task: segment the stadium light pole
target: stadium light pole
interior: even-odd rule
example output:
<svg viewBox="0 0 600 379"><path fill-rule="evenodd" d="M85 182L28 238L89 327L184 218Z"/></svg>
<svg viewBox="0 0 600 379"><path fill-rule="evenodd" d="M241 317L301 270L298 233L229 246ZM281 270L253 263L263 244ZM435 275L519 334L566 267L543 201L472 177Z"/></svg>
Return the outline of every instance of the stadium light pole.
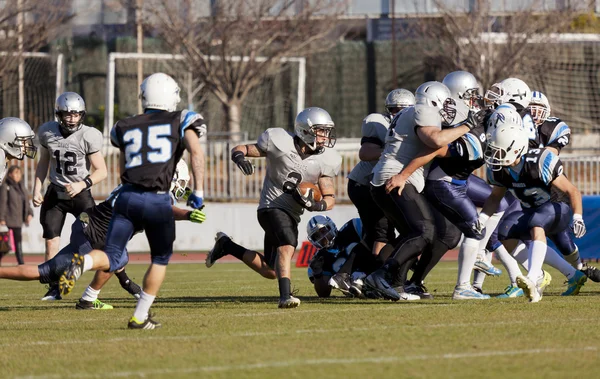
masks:
<svg viewBox="0 0 600 379"><path fill-rule="evenodd" d="M143 52L143 37L142 18L143 0L136 0L136 17L137 39L137 53L140 54ZM143 80L143 63L142 59L137 59L137 79L138 89L141 85ZM143 112L141 98L138 97L138 114L141 114Z"/></svg>
<svg viewBox="0 0 600 379"><path fill-rule="evenodd" d="M23 25L24 21L23 12L23 0L17 0L17 7L18 11L17 18L18 50L19 52L18 63L18 92L19 114L19 119L25 119L25 111L24 76L24 59L22 55L23 51Z"/></svg>

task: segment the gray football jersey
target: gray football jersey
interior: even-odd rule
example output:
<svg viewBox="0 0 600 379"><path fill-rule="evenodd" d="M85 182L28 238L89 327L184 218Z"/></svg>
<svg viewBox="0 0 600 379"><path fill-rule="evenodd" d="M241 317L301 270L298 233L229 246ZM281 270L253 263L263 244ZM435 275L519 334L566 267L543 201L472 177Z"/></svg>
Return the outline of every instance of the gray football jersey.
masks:
<svg viewBox="0 0 600 379"><path fill-rule="evenodd" d="M334 149L326 149L322 154L312 155L302 160L296 149L293 137L282 128L270 128L260 135L257 142L258 147L266 153L266 171L258 209L273 208L283 209L289 213L299 222L304 210L290 195L283 192L284 183L289 181L295 184L302 182L309 182L317 184L320 177L333 177L339 174L341 163L341 156Z"/></svg>
<svg viewBox="0 0 600 379"><path fill-rule="evenodd" d="M0 185L2 184L7 171L7 165L8 163L6 159L6 155L4 150L0 149Z"/></svg>
<svg viewBox="0 0 600 379"><path fill-rule="evenodd" d="M363 141L378 143L383 147L390 123L389 116L378 113L374 113L367 116L362 123L362 137ZM348 178L353 180L358 183L364 185L368 185L372 171L378 160L372 161L359 161L349 174Z"/></svg>
<svg viewBox="0 0 600 379"><path fill-rule="evenodd" d="M50 171L49 178L50 182L60 186L84 180L89 175L90 163L88 157L91 154L101 150L103 143L103 137L101 132L94 128L84 125L77 131L65 137L61 134L60 127L58 122L52 121L44 124L40 127L38 133L40 145L47 149L50 155Z"/></svg>
<svg viewBox="0 0 600 379"><path fill-rule="evenodd" d="M417 126L434 126L440 129L442 120L437 108L424 105L416 105L405 110L397 115L392 121L386 140L386 144L381 157L373 169L373 178L371 182L374 186L383 186L388 179L402 171L403 167L409 163L420 153L427 147L417 135L416 130ZM412 184L420 192L423 190L429 166L429 164L415 171L409 178L407 182Z"/></svg>

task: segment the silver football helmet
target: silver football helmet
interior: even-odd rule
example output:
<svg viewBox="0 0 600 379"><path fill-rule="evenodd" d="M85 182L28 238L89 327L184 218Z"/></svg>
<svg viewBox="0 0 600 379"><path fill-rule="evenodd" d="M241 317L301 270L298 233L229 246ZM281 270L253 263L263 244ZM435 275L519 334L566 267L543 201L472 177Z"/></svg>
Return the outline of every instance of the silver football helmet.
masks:
<svg viewBox="0 0 600 379"><path fill-rule="evenodd" d="M480 100L479 89L479 85L475 76L468 72L464 71L455 71L446 75L441 83L446 85L451 92L451 96L458 100L463 100L470 110L476 111L480 109L479 100Z"/></svg>
<svg viewBox="0 0 600 379"><path fill-rule="evenodd" d="M529 144L529 138L526 132L520 124L508 121L496 128L487 138L487 147L484 153L484 160L491 170L498 171L504 167L512 165L520 158L527 153L527 149Z"/></svg>
<svg viewBox="0 0 600 379"><path fill-rule="evenodd" d="M307 238L311 244L320 249L331 247L333 245L338 232L337 228L332 219L327 216L317 215L310 219L307 225Z"/></svg>
<svg viewBox="0 0 600 379"><path fill-rule="evenodd" d="M321 108L315 107L311 107L303 110L296 116L294 130L295 135L309 147L313 152L320 153L324 151L324 148L333 148L336 142L335 131L335 125L331 117L328 112Z"/></svg>
<svg viewBox="0 0 600 379"><path fill-rule="evenodd" d="M55 104L55 115L60 125L61 131L65 134L71 134L80 129L84 120L86 112L86 106L82 97L78 94L74 92L65 92L58 97Z"/></svg>
<svg viewBox="0 0 600 379"><path fill-rule="evenodd" d="M402 88L391 90L391 92L386 96L385 102L385 106L388 112L393 116L401 111L405 108L415 105L415 96L408 90Z"/></svg>
<svg viewBox="0 0 600 379"><path fill-rule="evenodd" d="M430 81L422 84L418 87L415 93L416 104L432 106L440 110L443 108L444 103L451 95L450 90L443 84L439 82L435 81Z"/></svg>
<svg viewBox="0 0 600 379"><path fill-rule="evenodd" d="M187 163L182 159L181 159L176 166L176 169L171 183L170 190L172 199L174 203L178 202L188 191L188 183L190 179L189 171Z"/></svg>
<svg viewBox="0 0 600 379"><path fill-rule="evenodd" d="M518 110L526 108L529 104L532 95L529 87L523 80L516 78L509 78L497 83L493 84L491 88L486 93L484 97L485 102L492 106L497 106L501 104L510 103L517 106Z"/></svg>
<svg viewBox="0 0 600 379"><path fill-rule="evenodd" d="M169 75L162 73L156 73L147 77L142 83L140 87L140 92L139 96L142 101L142 107L144 110L149 109L154 109L172 112L176 110L180 100L180 89L176 81Z"/></svg>
<svg viewBox="0 0 600 379"><path fill-rule="evenodd" d="M7 156L7 157L22 160L24 157L35 158L37 151L37 147L32 143L35 135L29 124L21 119L13 117L8 117L0 120L0 148L4 150Z"/></svg>
<svg viewBox="0 0 600 379"><path fill-rule="evenodd" d="M528 108L535 123L538 126L544 123L551 114L551 109L548 98L540 91L533 91L531 100Z"/></svg>

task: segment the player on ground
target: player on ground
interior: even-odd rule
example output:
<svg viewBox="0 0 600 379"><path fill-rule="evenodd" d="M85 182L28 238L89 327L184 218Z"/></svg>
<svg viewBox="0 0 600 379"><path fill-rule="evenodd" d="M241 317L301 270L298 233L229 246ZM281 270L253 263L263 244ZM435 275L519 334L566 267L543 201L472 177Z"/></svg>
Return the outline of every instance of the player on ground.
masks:
<svg viewBox="0 0 600 379"><path fill-rule="evenodd" d="M95 250L82 257L76 254L72 264L60 280L62 294L68 294L83 272L90 270L117 270L126 263L125 246L135 231L144 229L149 243L152 262L144 278L142 292L134 313L128 324L130 329L155 329L162 325L153 319L149 312L166 274L166 269L173 250L175 235L175 226L169 191L177 163L186 149L190 154L194 190L188 198L188 205L195 209L201 208L203 204L204 155L198 138L207 131L202 115L187 110L175 111L180 100L178 83L165 73L155 73L146 78L142 84L140 93L144 114L118 121L111 131L111 142L121 150L121 180L123 185L116 198L106 240L106 252Z"/></svg>
<svg viewBox="0 0 600 379"><path fill-rule="evenodd" d="M45 242L45 261L55 256L59 249L60 237L67 213L71 213L76 218L85 210L95 205L90 189L95 184L105 179L107 175L107 169L101 150L103 142L102 132L83 123L86 111L84 100L76 92L65 92L57 98L55 108L56 121L47 122L38 129L39 142L42 147L40 159L37 167L33 191L33 203L35 207L41 206L40 218ZM56 284L51 284L49 290L42 300L61 300ZM49 173L50 184L44 196L41 191L45 180ZM90 175L90 166L93 171Z"/></svg>
<svg viewBox="0 0 600 379"><path fill-rule="evenodd" d="M230 254L243 262L264 277L270 279L278 279L280 297L278 308L294 308L300 306L300 300L291 294L291 260L298 242L298 223L305 209L309 211L324 211L332 209L335 204L335 191L333 179L339 172L341 164L341 156L332 148L335 144L335 125L328 112L321 108L313 107L302 110L296 117L293 136L281 128L269 128L259 136L257 143L237 146L232 149L232 159L246 176L254 173L254 167L247 157L265 157L267 161L266 171L257 214L259 223L265 232L264 247L264 256L235 243L225 233L219 232L216 236L216 243L207 256L206 264L209 268L219 259L225 255ZM315 201L310 190L306 198L297 187L302 182L309 182L318 185L323 197L320 201Z"/></svg>
<svg viewBox="0 0 600 379"><path fill-rule="evenodd" d="M0 119L0 160L3 164L0 165L0 185L2 183L7 171L8 162L12 159L22 160L26 157L34 159L37 152L37 148L33 142L35 135L28 123L18 118L10 117Z"/></svg>
<svg viewBox="0 0 600 379"><path fill-rule="evenodd" d="M434 214L422 192L429 166L421 167L414 172L404 184L399 175L405 165L427 150L440 148L457 139L475 126L471 115L445 114L444 119L451 125L467 120L463 125L441 130L443 105L451 95L447 87L440 82L428 82L421 85L416 92L416 105L401 112L393 119L387 136L385 149L373 172L374 176L371 182L371 191L373 198L384 213L393 223L402 238L391 258L387 260L384 266L367 277L364 284L388 299L401 300L401 296L390 284L403 264L423 253L420 261L426 266L433 256L456 246L460 238L460 231L440 214Z"/></svg>
<svg viewBox="0 0 600 379"><path fill-rule="evenodd" d="M120 185L107 200L83 212L73 224L71 233L70 244L64 247L56 256L40 265L23 265L12 267L0 267L0 278L5 279L27 281L38 280L43 284L58 282L59 278L70 265L75 253L85 255L95 248L104 249L108 227L112 216L112 203L120 189ZM111 277L112 273L97 271L93 281L85 291L82 297L76 305L76 309L83 310L101 310L112 309L113 307L100 301L98 297L101 288ZM174 177L171 192L172 199L175 204L184 194L181 185L185 186L181 182L187 171L187 165L181 160ZM199 210L189 211L173 206L173 214L176 220L188 220L199 223L205 219L204 214ZM122 287L130 293L138 298L141 290L138 285L131 281L125 282L119 277Z"/></svg>
<svg viewBox="0 0 600 379"><path fill-rule="evenodd" d="M502 220L500 227L500 240L513 239L531 241L530 245L527 276L518 275L517 284L532 303L541 300L543 288L547 281L542 269L547 249L546 236L558 233L568 227L571 218L571 227L578 238L585 234L585 225L582 218L582 202L580 193L563 174L563 167L559 158L547 149L533 149L527 150L529 142L527 131L517 124L504 122L492 130L488 137L485 159L488 169L488 180L494 186L491 197L486 202L482 211L486 214L493 213L509 188L520 201L523 207L522 211L513 212ZM571 210L566 203L551 201L550 193L553 186L566 193L569 197L575 213L571 217Z"/></svg>

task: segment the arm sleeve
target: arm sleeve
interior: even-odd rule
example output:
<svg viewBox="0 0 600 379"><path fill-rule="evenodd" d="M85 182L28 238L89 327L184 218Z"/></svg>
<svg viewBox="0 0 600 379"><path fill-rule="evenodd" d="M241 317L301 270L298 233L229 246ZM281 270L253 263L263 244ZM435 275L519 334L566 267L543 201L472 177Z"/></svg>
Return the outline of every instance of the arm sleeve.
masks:
<svg viewBox="0 0 600 379"><path fill-rule="evenodd" d="M568 125L562 121L559 121L552 129L548 131L549 133L544 133L543 137L545 137L549 134L549 136L545 142L545 146L550 147L556 148L559 152L570 143L571 137L571 131Z"/></svg>
<svg viewBox="0 0 600 379"><path fill-rule="evenodd" d="M92 127L85 133L84 138L85 148L87 156L88 155L95 153L101 150L103 143L103 137L102 133L98 130Z"/></svg>
<svg viewBox="0 0 600 379"><path fill-rule="evenodd" d="M192 111L184 110L181 112L180 125L180 132L182 139L186 129L191 128L197 132L199 138L205 135L207 130L206 122L205 121L201 114Z"/></svg>

